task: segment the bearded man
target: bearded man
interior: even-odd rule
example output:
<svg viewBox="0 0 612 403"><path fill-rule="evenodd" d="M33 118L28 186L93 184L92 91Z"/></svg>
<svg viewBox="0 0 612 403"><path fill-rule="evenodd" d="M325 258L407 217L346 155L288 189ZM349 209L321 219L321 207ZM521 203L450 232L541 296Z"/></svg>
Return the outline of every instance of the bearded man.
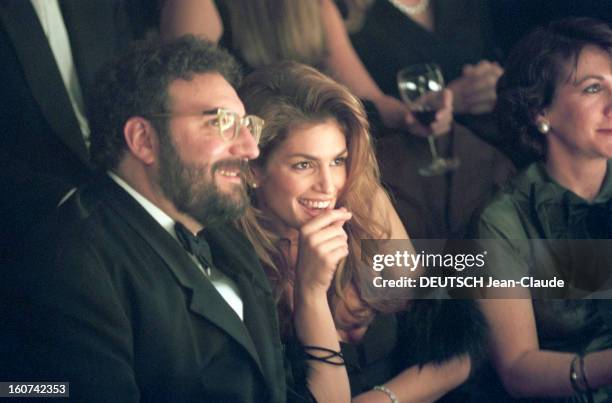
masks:
<svg viewBox="0 0 612 403"><path fill-rule="evenodd" d="M2 344L3 366L11 371L4 380L69 382L70 401L105 402L283 402L288 397L274 299L252 246L226 222L238 217L246 207L245 175L248 160L258 157L257 143L263 122L255 116L245 115L244 107L233 88L240 78L238 66L227 53L191 36L164 44L147 44L137 47L106 68L99 81L98 102L92 119L91 156L100 172L98 179L70 194L50 221L34 229L27 264L10 276L8 342Z"/></svg>

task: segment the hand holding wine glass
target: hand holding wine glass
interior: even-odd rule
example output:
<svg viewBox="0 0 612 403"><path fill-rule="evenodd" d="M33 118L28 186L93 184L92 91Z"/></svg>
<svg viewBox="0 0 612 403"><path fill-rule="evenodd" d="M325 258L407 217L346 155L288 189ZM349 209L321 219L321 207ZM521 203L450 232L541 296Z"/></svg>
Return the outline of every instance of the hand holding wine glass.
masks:
<svg viewBox="0 0 612 403"><path fill-rule="evenodd" d="M438 112L443 106L445 101L444 92L444 80L438 65L431 63L413 65L399 71L397 77L397 81L400 94L402 98L414 116L423 126L430 127L435 123ZM427 166L420 169L419 173L424 176L430 176L439 175L455 169L459 166L459 159L445 159L439 156L436 148L435 137L431 131L428 136L428 139L432 156L432 162Z"/></svg>

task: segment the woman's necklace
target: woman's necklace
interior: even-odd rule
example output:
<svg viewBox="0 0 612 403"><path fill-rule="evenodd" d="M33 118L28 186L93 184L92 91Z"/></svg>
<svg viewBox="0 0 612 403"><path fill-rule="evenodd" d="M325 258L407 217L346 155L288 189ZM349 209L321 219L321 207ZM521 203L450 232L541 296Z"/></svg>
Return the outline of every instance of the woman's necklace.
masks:
<svg viewBox="0 0 612 403"><path fill-rule="evenodd" d="M421 0L417 5L413 6L409 6L401 2L401 0L389 0L395 7L405 14L410 16L422 14L429 6L430 0Z"/></svg>

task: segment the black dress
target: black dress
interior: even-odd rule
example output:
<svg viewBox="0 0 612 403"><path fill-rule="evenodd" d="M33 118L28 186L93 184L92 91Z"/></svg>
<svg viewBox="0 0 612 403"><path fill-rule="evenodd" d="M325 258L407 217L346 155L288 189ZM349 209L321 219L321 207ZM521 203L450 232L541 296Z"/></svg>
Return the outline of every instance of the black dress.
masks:
<svg viewBox="0 0 612 403"><path fill-rule="evenodd" d="M461 76L463 65L476 63L483 59L494 60L499 59L490 34L485 2L481 0L456 0L432 1L435 23L434 32L430 32L406 16L387 0L378 0L368 9L361 29L351 35L351 40L358 54L372 76L385 93L399 96L396 84L396 75L399 70L411 64L433 62L440 64L445 80L449 82Z"/></svg>
<svg viewBox="0 0 612 403"><path fill-rule="evenodd" d="M464 65L477 63L484 59L492 61L499 60L501 53L494 40L486 0L456 0L432 1L434 17L434 32L429 31L405 15L387 0L376 0L367 11L362 25L358 31L351 34L351 41L356 51L372 77L384 93L399 97L396 81L397 72L407 66L419 63L437 63L440 67L447 83L461 76ZM467 127L480 137L504 151L517 166L524 166L527 161L523 161L522 154L516 153L510 140L502 138L491 114L473 115L455 115L456 120Z"/></svg>

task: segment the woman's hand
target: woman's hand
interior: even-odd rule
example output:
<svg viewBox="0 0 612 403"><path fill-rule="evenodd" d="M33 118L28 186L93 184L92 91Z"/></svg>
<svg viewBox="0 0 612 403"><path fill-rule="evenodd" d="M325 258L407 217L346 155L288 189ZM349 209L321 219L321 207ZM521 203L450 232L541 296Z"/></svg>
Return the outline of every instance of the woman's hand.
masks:
<svg viewBox="0 0 612 403"><path fill-rule="evenodd" d="M304 293L317 292L326 294L338 264L344 258L348 255L348 236L342 227L346 221L351 218L351 213L344 208L326 211L302 226L299 233L297 262L296 267L296 287Z"/></svg>
<svg viewBox="0 0 612 403"><path fill-rule="evenodd" d="M465 65L463 69L463 75L449 83L448 88L451 89L454 95L454 108L457 113L480 114L491 112L496 102L496 85L499 78L504 72L499 63L483 60L475 65Z"/></svg>
<svg viewBox="0 0 612 403"><path fill-rule="evenodd" d="M339 262L348 255L347 235L342 226L352 215L344 208L324 212L302 226L299 232L294 301L294 321L295 333L302 346L314 346L339 352L340 346L337 333L327 297L327 293ZM348 402L350 398L350 388L346 368L316 360L307 360L309 368L307 379L308 387L317 402Z"/></svg>
<svg viewBox="0 0 612 403"><path fill-rule="evenodd" d="M431 135L444 135L450 131L453 120L453 93L449 90L445 89L442 93L442 105L437 111L435 121L429 126L424 126L419 123L404 103L396 98L385 95L376 99L374 102L381 117L383 124L389 128L397 128L406 130L415 135L425 137Z"/></svg>
<svg viewBox="0 0 612 403"><path fill-rule="evenodd" d="M426 137L431 135L438 136L447 134L451 129L453 118L453 95L451 91L447 89L443 89L441 96L441 106L436 113L435 120L428 126L423 126L411 113L406 119L407 127L410 133L419 136Z"/></svg>

